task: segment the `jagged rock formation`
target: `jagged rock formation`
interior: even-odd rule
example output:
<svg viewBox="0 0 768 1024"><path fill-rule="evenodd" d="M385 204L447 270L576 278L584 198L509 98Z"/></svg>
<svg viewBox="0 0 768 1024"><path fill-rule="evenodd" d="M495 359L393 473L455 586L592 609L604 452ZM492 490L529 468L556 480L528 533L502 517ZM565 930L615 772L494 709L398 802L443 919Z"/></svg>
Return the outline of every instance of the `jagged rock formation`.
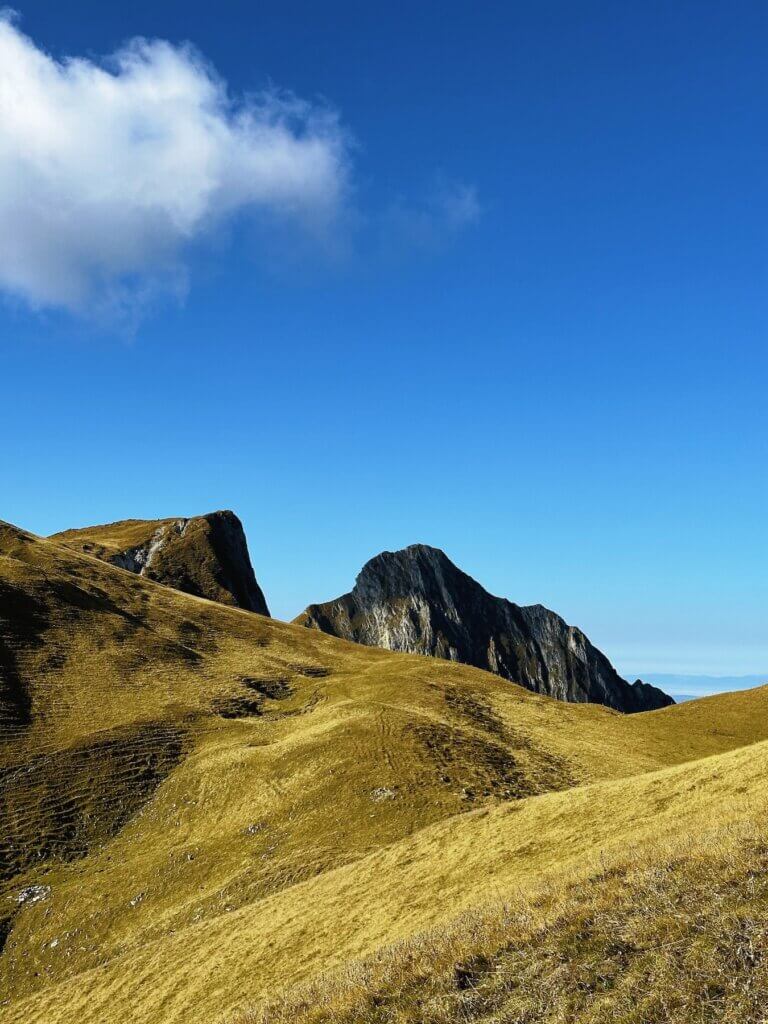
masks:
<svg viewBox="0 0 768 1024"><path fill-rule="evenodd" d="M362 568L352 592L333 601L309 606L294 622L346 639L371 646L439 657L486 669L537 692L565 701L599 703L624 712L639 712L670 705L675 701L656 688L638 681L631 685L619 676L610 662L578 628L570 626L557 614L540 605L523 607L489 594L477 582L457 568L442 551L425 545L414 545L401 551L380 553Z"/></svg>
<svg viewBox="0 0 768 1024"><path fill-rule="evenodd" d="M159 520L128 520L106 525L66 531L54 535L51 539L134 573L184 592L265 615L270 615L264 596L256 580L241 522L233 512L224 510L197 517Z"/></svg>

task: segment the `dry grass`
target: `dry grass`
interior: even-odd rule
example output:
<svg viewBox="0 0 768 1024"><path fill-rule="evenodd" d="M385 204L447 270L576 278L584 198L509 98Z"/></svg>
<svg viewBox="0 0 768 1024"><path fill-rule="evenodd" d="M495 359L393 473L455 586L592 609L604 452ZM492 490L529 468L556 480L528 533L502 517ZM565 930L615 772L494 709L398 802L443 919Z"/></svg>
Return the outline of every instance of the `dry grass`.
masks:
<svg viewBox="0 0 768 1024"><path fill-rule="evenodd" d="M755 820L707 832L692 843L690 837L635 850L595 865L585 876L541 887L534 896L516 898L467 913L446 926L413 937L335 973L326 974L236 1018L236 1024L454 1024L473 1021L524 1024L716 1024L761 1024L768 1010L768 837Z"/></svg>
<svg viewBox="0 0 768 1024"><path fill-rule="evenodd" d="M159 528L173 524L176 520L172 518L157 520L123 520L112 523L63 531L52 536L52 540L75 551L88 552L100 558L107 558L112 555L149 542Z"/></svg>
<svg viewBox="0 0 768 1024"><path fill-rule="evenodd" d="M602 884L588 865L652 846L661 830L685 842L702 834L725 807L735 821L749 822L768 778L768 689L626 718L599 706L559 704L471 668L368 648L177 593L55 544L0 525L0 768L0 847L5 836L0 933L6 936L0 997L2 1020L27 1024L171 1024L212 1020L418 935L515 891L528 900L548 875L551 895L582 879L585 909ZM50 887L47 899L18 905L18 892L31 884ZM453 1020L471 1019L447 989L444 994ZM421 1012L415 972L412 1016ZM542 902L542 921L557 906Z"/></svg>

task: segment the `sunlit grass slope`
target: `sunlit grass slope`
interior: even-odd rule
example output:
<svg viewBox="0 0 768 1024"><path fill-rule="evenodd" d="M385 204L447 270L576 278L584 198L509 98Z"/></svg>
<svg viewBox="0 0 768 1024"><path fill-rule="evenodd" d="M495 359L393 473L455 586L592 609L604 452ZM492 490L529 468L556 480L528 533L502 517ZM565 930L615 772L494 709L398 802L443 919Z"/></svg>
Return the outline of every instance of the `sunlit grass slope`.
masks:
<svg viewBox="0 0 768 1024"><path fill-rule="evenodd" d="M171 1022L211 1020L485 903L501 890L538 885L543 872L578 872L598 855L619 856L629 843L649 844L660 832L696 834L726 805L731 815L749 815L765 784L768 691L760 690L626 718L603 707L557 703L468 667L368 648L185 595L13 528L0 525L0 916L2 1020L22 1022Z"/></svg>
<svg viewBox="0 0 768 1024"><path fill-rule="evenodd" d="M134 519L82 528L67 530L54 535L51 539L57 543L77 551L85 551L105 560L111 556L131 548L139 546L149 541L157 530L176 521L172 518L158 520L142 520Z"/></svg>
<svg viewBox="0 0 768 1024"><path fill-rule="evenodd" d="M726 812L729 823L611 851L571 872L555 871L539 885L515 887L443 924L425 930L281 993L232 1018L238 1024L469 1024L763 1024L768 1003L768 840L764 825L765 801Z"/></svg>

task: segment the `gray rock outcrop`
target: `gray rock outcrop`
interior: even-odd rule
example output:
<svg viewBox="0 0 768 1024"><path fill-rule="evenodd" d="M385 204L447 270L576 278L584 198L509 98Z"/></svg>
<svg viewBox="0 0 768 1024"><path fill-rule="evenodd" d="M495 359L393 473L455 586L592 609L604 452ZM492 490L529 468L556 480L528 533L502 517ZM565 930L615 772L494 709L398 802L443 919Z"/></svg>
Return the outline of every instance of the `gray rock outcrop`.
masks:
<svg viewBox="0 0 768 1024"><path fill-rule="evenodd" d="M383 552L364 565L351 592L328 603L310 605L294 622L366 645L448 659L490 671L532 690L563 701L599 703L623 712L647 711L673 704L673 700L657 688L638 681L631 684L619 676L607 657L591 644L585 634L542 605L521 606L489 594L477 582L457 568L442 551L425 545L414 545L397 552Z"/></svg>

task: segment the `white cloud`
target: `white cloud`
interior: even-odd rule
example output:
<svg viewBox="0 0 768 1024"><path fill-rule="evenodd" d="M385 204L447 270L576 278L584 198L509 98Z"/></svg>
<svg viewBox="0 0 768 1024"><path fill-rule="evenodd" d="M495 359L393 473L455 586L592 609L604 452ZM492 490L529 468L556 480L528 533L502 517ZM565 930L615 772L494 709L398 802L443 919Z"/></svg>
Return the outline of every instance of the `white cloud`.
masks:
<svg viewBox="0 0 768 1024"><path fill-rule="evenodd" d="M292 220L313 233L326 231L344 203L347 151L345 136L334 113L293 97L269 92L235 104L218 76L191 47L137 38L101 64L78 58L56 61L20 32L9 13L0 16L0 288L36 306L57 306L78 310L135 300L158 287L177 287L184 276L184 248L237 211L248 207Z"/></svg>

